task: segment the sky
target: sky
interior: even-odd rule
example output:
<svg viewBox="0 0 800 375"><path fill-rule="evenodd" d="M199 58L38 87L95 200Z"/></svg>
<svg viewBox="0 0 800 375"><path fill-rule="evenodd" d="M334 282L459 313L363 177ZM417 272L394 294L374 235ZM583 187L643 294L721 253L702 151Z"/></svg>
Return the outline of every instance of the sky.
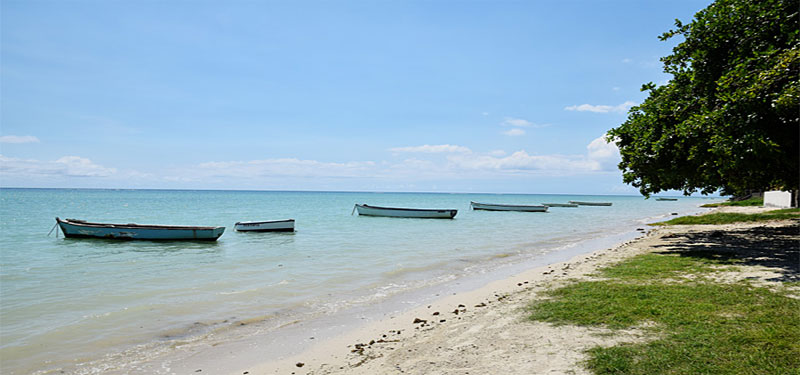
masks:
<svg viewBox="0 0 800 375"><path fill-rule="evenodd" d="M660 60L681 40L658 41L658 36L674 27L675 18L687 22L711 1L682 0L662 1L235 1L1 1L0 6L0 187L297 190L603 194L637 194L637 190L621 181L619 149L603 140L607 130L625 122L628 109L647 98L639 89L646 82L667 83Z"/></svg>

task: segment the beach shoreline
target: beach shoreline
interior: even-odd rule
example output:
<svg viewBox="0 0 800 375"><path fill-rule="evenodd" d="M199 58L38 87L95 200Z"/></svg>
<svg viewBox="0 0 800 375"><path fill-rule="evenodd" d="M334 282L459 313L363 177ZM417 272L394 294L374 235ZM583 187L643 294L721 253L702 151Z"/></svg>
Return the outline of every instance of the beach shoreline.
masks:
<svg viewBox="0 0 800 375"><path fill-rule="evenodd" d="M216 362L212 369L198 365L196 371L233 374L339 374L454 373L588 373L580 364L587 348L643 340L644 333L635 329L622 332L597 328L559 327L539 322L523 322L525 308L545 291L571 281L587 279L599 269L636 255L648 252L667 245L678 235L696 232L731 231L746 228L788 225L784 223L757 223L753 224L739 224L663 227L648 231L644 236L607 248L575 256L568 260L530 269L510 277L492 282L474 290L441 297L430 303L374 321L369 322L341 334L314 343L301 352L255 364L225 360ZM767 270L759 270L754 277L768 278L772 274ZM761 212L764 208L749 208L746 212Z"/></svg>

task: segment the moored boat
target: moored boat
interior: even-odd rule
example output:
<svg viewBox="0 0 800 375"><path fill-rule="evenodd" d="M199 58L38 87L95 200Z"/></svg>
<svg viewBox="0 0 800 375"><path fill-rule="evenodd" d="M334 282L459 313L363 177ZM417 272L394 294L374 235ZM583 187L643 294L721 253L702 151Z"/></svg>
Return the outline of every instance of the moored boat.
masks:
<svg viewBox="0 0 800 375"><path fill-rule="evenodd" d="M182 226L126 224L96 223L73 219L61 219L56 217L57 224L66 238L93 238L135 240L201 240L216 241L223 233L226 227L201 226Z"/></svg>
<svg viewBox="0 0 800 375"><path fill-rule="evenodd" d="M573 203L542 203L542 205L549 207L570 207L575 208L573 207L578 207L578 205Z"/></svg>
<svg viewBox="0 0 800 375"><path fill-rule="evenodd" d="M569 203L576 204L582 206L610 206L613 204L610 202L596 202L576 201L569 201Z"/></svg>
<svg viewBox="0 0 800 375"><path fill-rule="evenodd" d="M290 232L294 231L295 219L287 219L286 220L254 221L236 222L233 228L237 231L248 232L266 232L279 231Z"/></svg>
<svg viewBox="0 0 800 375"><path fill-rule="evenodd" d="M471 202L471 207L475 210L500 211L507 211L530 212L546 212L549 207L542 205L521 205L499 204L489 204L485 203Z"/></svg>
<svg viewBox="0 0 800 375"><path fill-rule="evenodd" d="M657 196L656 201L675 201L679 200L676 198L672 198L658 197Z"/></svg>
<svg viewBox="0 0 800 375"><path fill-rule="evenodd" d="M383 207L366 205L367 204L356 204L354 209L358 211L359 215L366 216L396 217L401 218L427 218L450 219L454 218L457 213L457 209L428 209L406 208Z"/></svg>

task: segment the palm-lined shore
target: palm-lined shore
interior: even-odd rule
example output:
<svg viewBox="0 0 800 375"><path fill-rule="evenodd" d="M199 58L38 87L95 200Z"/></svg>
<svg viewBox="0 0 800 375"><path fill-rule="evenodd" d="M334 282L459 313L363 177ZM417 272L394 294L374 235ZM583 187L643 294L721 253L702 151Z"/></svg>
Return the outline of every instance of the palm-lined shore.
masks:
<svg viewBox="0 0 800 375"><path fill-rule="evenodd" d="M639 239L563 262L530 270L471 292L454 295L320 343L299 355L241 369L231 366L231 374L264 374L529 373L642 373L647 371L689 373L708 370L717 373L782 373L800 367L800 286L798 218L732 224L661 226ZM733 209L753 214L770 210L753 207ZM672 309L677 301L693 301ZM715 209L716 214L731 208Z"/></svg>

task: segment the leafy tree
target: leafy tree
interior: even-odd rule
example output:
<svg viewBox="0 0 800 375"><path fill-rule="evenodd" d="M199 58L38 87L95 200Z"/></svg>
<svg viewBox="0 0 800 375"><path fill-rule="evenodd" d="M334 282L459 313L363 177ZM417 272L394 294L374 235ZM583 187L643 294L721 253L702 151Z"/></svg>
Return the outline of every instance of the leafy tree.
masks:
<svg viewBox="0 0 800 375"><path fill-rule="evenodd" d="M707 194L721 189L722 193L738 195L751 190L798 189L800 177L798 142L800 135L800 85L798 78L800 60L798 12L800 8L800 0L718 0L695 15L693 21L685 25L676 19L676 28L659 37L662 41L681 35L686 39L675 47L672 54L661 59L665 71L674 77L666 84L658 87L652 83L644 84L641 91L649 91L649 96L642 104L631 109L626 122L608 132L608 141L617 143L623 158L619 166L623 173L623 180L638 188L645 196L669 189L682 190L686 195L698 191Z"/></svg>

